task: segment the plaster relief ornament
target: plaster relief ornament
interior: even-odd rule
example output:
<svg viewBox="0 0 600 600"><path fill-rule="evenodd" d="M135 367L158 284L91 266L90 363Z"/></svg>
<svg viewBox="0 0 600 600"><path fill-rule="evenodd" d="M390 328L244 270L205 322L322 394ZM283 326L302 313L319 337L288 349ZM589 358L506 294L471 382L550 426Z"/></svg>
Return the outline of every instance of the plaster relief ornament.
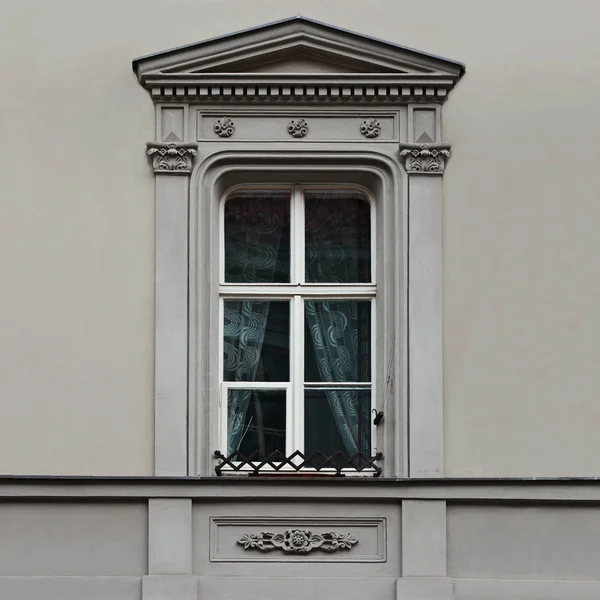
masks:
<svg viewBox="0 0 600 600"><path fill-rule="evenodd" d="M360 131L365 137L369 138L373 138L378 137L381 131L381 127L379 121L373 118L369 118L362 121L360 127Z"/></svg>
<svg viewBox="0 0 600 600"><path fill-rule="evenodd" d="M225 138L229 137L234 133L235 127L234 122L230 118L224 117L216 121L214 125L214 131L221 137Z"/></svg>
<svg viewBox="0 0 600 600"><path fill-rule="evenodd" d="M288 132L294 137L298 138L306 136L308 132L308 124L304 119L300 118L301 119L292 120L288 125Z"/></svg>
<svg viewBox="0 0 600 600"><path fill-rule="evenodd" d="M450 155L450 146L446 144L429 145L429 144L418 145L412 144L400 144L400 155L404 160L407 173L419 173L442 174L444 170L446 162Z"/></svg>
<svg viewBox="0 0 600 600"><path fill-rule="evenodd" d="M153 168L156 173L187 173L191 172L193 158L197 155L197 144L169 143L147 143L147 154L153 157Z"/></svg>
<svg viewBox="0 0 600 600"><path fill-rule="evenodd" d="M315 550L319 550L330 553L340 550L350 550L358 541L351 533L339 533L331 531L318 534L305 529L289 529L281 533L274 533L266 531L255 534L246 532L238 541L246 550L255 549L265 552L279 549L286 553L307 554Z"/></svg>

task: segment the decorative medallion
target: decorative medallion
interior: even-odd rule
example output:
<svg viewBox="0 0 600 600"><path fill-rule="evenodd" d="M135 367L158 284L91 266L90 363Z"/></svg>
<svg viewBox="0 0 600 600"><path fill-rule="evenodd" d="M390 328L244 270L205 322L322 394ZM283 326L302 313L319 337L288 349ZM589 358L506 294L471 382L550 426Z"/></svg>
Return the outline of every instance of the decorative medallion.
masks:
<svg viewBox="0 0 600 600"><path fill-rule="evenodd" d="M450 155L450 145L446 144L400 144L400 155L404 160L406 171L410 173L435 174L443 174L446 162Z"/></svg>
<svg viewBox="0 0 600 600"><path fill-rule="evenodd" d="M149 142L147 145L147 154L153 157L153 168L156 173L179 173L183 174L191 172L193 159L197 154L197 144L183 143L169 143Z"/></svg>
<svg viewBox="0 0 600 600"><path fill-rule="evenodd" d="M304 119L300 118L301 119L292 120L288 125L288 132L294 137L298 138L306 136L308 132L308 124Z"/></svg>
<svg viewBox="0 0 600 600"><path fill-rule="evenodd" d="M286 553L307 554L315 550L319 550L330 553L340 550L350 550L358 541L351 533L339 533L331 531L319 534L303 529L289 529L281 533L274 533L266 531L255 534L246 532L238 541L246 550L255 549L265 552L279 549Z"/></svg>
<svg viewBox="0 0 600 600"><path fill-rule="evenodd" d="M214 125L214 131L221 137L225 138L229 137L234 133L235 127L234 122L229 118L225 117L217 120Z"/></svg>
<svg viewBox="0 0 600 600"><path fill-rule="evenodd" d="M362 121L360 127L360 131L365 137L369 138L373 138L378 137L381 131L381 127L379 121L373 118L369 118Z"/></svg>

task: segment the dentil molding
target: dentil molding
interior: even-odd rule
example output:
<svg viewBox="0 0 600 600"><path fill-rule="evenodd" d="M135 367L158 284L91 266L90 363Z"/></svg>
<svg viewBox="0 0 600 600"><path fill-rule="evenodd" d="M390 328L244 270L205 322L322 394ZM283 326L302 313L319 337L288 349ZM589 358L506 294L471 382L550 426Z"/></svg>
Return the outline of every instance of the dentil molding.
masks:
<svg viewBox="0 0 600 600"><path fill-rule="evenodd" d="M448 144L401 144L399 153L407 173L412 174L443 174L447 161L450 156L450 150L451 146Z"/></svg>
<svg viewBox="0 0 600 600"><path fill-rule="evenodd" d="M147 145L147 154L153 158L153 166L155 173L180 174L187 174L191 172L194 157L197 155L197 144L193 143L171 143L149 142Z"/></svg>

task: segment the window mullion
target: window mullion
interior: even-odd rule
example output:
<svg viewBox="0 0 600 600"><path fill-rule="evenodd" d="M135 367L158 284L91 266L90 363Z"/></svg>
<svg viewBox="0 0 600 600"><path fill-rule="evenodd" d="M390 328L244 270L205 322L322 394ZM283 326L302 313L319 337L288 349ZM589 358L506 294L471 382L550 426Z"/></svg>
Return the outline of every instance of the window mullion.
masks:
<svg viewBox="0 0 600 600"><path fill-rule="evenodd" d="M301 186L297 185L293 188L292 201L292 211L291 211L294 235L292 250L294 265L293 283L298 284L304 283L305 279L305 245L304 212L303 191Z"/></svg>
<svg viewBox="0 0 600 600"><path fill-rule="evenodd" d="M298 450L303 451L304 447L304 392L303 388L304 374L304 330L303 307L303 298L299 295L295 295L292 300L292 307L293 313L291 334L292 334L293 359L292 366L292 389L293 405L291 438L292 444L291 452Z"/></svg>
<svg viewBox="0 0 600 600"><path fill-rule="evenodd" d="M294 295L292 302L291 338L293 351L292 374L292 424L290 435L292 447L290 453L296 450L304 451L304 392L303 388L304 374L304 334L303 301L301 295ZM305 280L305 247L303 187L295 184L292 195L292 208L291 212L293 236L292 253L293 267L292 282L297 285L303 284Z"/></svg>

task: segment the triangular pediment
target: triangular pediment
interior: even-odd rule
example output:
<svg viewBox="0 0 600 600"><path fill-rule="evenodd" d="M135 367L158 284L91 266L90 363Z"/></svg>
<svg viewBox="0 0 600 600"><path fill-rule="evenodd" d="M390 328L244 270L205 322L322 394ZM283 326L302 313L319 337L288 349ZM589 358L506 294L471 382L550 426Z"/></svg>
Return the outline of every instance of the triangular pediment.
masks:
<svg viewBox="0 0 600 600"><path fill-rule="evenodd" d="M178 84L216 87L220 84L226 88L242 82L268 85L305 83L310 86L313 80L318 83L371 82L376 86L401 84L443 86L447 92L464 72L464 66L457 62L338 28L302 17L296 17L154 54L134 60L133 67L141 83L153 91Z"/></svg>

